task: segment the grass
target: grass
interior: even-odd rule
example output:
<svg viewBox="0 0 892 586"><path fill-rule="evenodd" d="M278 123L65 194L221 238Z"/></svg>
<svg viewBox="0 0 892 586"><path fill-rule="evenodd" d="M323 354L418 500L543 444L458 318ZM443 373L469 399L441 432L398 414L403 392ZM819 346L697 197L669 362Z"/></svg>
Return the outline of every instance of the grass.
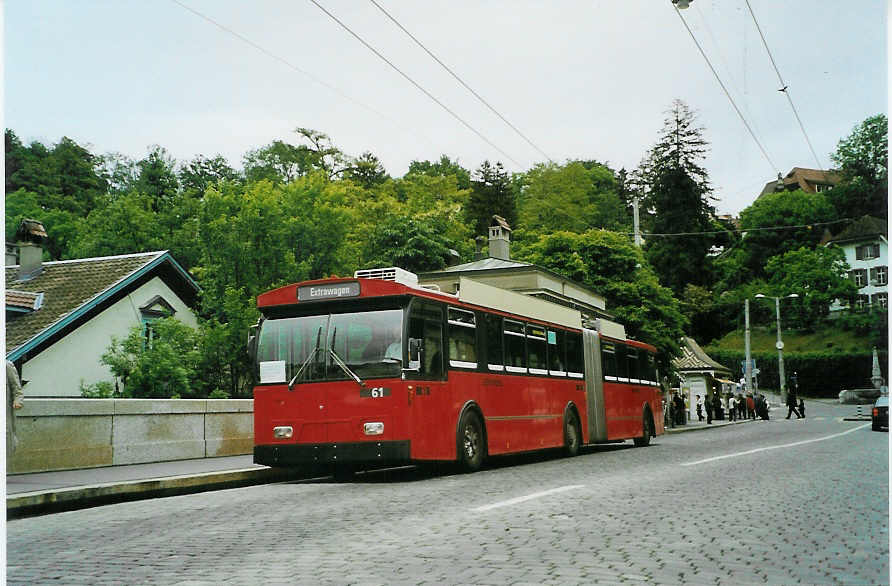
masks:
<svg viewBox="0 0 892 586"><path fill-rule="evenodd" d="M813 352L818 351L859 352L870 353L872 349L869 339L854 332L825 327L814 332L782 331L782 339L784 343L784 352ZM774 351L777 338L775 329L768 327L751 328L751 352L763 352ZM709 344L708 348L743 351L745 346L744 330L737 330L728 334L722 338Z"/></svg>

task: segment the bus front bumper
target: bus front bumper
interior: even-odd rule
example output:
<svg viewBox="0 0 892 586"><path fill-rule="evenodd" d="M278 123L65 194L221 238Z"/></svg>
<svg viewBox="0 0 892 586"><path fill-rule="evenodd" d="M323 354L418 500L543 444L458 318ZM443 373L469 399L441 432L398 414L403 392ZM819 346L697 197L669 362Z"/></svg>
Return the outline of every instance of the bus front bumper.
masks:
<svg viewBox="0 0 892 586"><path fill-rule="evenodd" d="M255 463L272 467L287 467L305 464L325 464L346 462L353 463L404 463L410 461L410 441L356 442L309 444L291 444L259 445L254 447L253 458Z"/></svg>

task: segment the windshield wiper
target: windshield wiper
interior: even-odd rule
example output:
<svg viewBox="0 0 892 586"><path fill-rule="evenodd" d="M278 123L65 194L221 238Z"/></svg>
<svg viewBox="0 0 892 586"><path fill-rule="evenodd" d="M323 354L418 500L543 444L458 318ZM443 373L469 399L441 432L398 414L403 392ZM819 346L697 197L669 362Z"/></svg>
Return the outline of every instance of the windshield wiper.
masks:
<svg viewBox="0 0 892 586"><path fill-rule="evenodd" d="M288 384L288 390L291 391L305 369L315 357L320 350L322 327L321 325L317 331L317 337L316 344L313 350L312 350L295 375Z"/></svg>
<svg viewBox="0 0 892 586"><path fill-rule="evenodd" d="M363 388L365 388L365 383L357 374L350 369L334 350L335 341L337 330L336 326L333 331L331 346L328 350L330 355L337 366L338 366L349 376Z"/></svg>

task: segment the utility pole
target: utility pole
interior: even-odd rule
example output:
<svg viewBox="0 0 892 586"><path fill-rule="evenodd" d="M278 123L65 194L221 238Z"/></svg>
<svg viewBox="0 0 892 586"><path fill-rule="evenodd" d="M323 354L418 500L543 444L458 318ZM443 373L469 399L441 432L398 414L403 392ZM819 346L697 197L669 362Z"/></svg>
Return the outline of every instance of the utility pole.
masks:
<svg viewBox="0 0 892 586"><path fill-rule="evenodd" d="M639 249L642 245L642 241L640 229L639 216L639 199L636 194L633 198L633 212L634 234L634 243Z"/></svg>
<svg viewBox="0 0 892 586"><path fill-rule="evenodd" d="M751 346L750 340L751 338L749 301L749 297L745 301L745 368L744 366L746 389L748 393L752 393L755 398L755 393L752 384L752 373Z"/></svg>

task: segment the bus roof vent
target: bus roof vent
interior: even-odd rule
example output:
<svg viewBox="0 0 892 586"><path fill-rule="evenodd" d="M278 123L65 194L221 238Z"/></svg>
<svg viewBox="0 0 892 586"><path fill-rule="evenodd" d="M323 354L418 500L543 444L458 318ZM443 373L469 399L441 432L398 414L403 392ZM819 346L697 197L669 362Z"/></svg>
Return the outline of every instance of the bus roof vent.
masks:
<svg viewBox="0 0 892 586"><path fill-rule="evenodd" d="M413 273L397 267L389 267L387 268L381 268L357 270L354 274L354 278L359 278L374 279L392 281L409 286L418 287L418 276Z"/></svg>

